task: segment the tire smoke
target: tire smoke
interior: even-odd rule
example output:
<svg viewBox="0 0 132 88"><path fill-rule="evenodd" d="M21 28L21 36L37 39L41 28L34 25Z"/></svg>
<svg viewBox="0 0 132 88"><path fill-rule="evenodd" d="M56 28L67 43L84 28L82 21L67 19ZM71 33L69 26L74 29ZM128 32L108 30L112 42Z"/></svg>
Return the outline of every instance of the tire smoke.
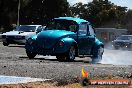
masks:
<svg viewBox="0 0 132 88"><path fill-rule="evenodd" d="M111 44L110 43L106 45L105 48L101 63L103 64L107 64L120 65L132 65L132 51L120 49L118 50L113 49Z"/></svg>

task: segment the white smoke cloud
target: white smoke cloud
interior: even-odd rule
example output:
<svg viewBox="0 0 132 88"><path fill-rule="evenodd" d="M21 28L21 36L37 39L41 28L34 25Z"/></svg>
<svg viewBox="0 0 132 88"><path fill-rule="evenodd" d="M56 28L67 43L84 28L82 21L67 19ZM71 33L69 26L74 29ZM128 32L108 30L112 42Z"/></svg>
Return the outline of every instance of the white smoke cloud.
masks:
<svg viewBox="0 0 132 88"><path fill-rule="evenodd" d="M132 65L132 51L124 50L115 50L105 49L105 50L102 61L100 62L103 64L107 64L120 65Z"/></svg>

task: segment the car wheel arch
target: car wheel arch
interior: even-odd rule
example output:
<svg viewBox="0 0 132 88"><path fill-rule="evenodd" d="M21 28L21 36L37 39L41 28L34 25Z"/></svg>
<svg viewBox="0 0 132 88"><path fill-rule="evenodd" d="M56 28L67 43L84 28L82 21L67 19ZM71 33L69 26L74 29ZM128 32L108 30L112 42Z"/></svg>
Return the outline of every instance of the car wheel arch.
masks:
<svg viewBox="0 0 132 88"><path fill-rule="evenodd" d="M94 44L91 50L91 55L94 55L95 54L94 50L95 51L100 47L104 48L104 45L102 44Z"/></svg>
<svg viewBox="0 0 132 88"><path fill-rule="evenodd" d="M96 63L100 63L102 59L102 56L104 52L104 45L100 45L96 46L96 48L94 48L91 58L92 59L91 63L96 64Z"/></svg>
<svg viewBox="0 0 132 88"><path fill-rule="evenodd" d="M72 47L72 44L75 48L75 54L76 52L75 56L78 56L78 44L75 42L74 41L71 45Z"/></svg>
<svg viewBox="0 0 132 88"><path fill-rule="evenodd" d="M69 49L71 45L72 47L72 44L75 48L77 53L76 54L78 53L78 45L76 41L77 40L75 40L72 38L64 38L60 40L66 42L66 45L67 43L69 47L68 47Z"/></svg>

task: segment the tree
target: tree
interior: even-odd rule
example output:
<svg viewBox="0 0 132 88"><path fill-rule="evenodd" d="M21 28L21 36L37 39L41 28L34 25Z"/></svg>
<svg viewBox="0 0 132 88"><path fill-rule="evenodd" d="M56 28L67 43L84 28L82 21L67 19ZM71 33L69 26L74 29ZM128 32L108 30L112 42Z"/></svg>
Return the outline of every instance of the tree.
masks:
<svg viewBox="0 0 132 88"><path fill-rule="evenodd" d="M12 24L16 24L17 22L17 17L18 5L18 1L20 0L0 0L0 13L1 11L0 16L0 28L3 27L4 27L5 31L10 30L12 30ZM24 7L28 4L29 0L21 0L22 5L21 6L22 9Z"/></svg>
<svg viewBox="0 0 132 88"><path fill-rule="evenodd" d="M132 10L128 10L126 13L124 21L123 21L125 25L128 30L129 33L132 34Z"/></svg>
<svg viewBox="0 0 132 88"><path fill-rule="evenodd" d="M93 0L93 1L87 4L77 3L71 7L72 14L73 16L77 16L88 20L93 24L96 26L94 27L98 27L107 22L112 20L116 20L115 23L120 24L122 23L122 20L121 20L125 14L126 8L127 7L123 7L115 5L109 1L107 0Z"/></svg>
<svg viewBox="0 0 132 88"><path fill-rule="evenodd" d="M65 16L69 14L69 2L68 4L67 0L20 0L21 6L20 9L20 24L42 24L47 23L47 20L52 18L61 16ZM16 24L17 22L17 16L18 6L18 2L19 0L0 0L0 11L3 13L0 13L0 29L3 25L5 27L3 28L7 30L11 30L10 27L11 29L11 24L14 23Z"/></svg>
<svg viewBox="0 0 132 88"><path fill-rule="evenodd" d="M69 10L68 11L69 6L69 2L68 4L67 0L39 0L35 1L37 0L33 0L28 4L30 5L26 6L23 10L21 10L23 17L22 19L21 17L21 20L24 24L26 19L27 23L28 23L32 24L30 23L39 24L45 24L43 23L47 22L47 20L55 17L64 16L68 14Z"/></svg>

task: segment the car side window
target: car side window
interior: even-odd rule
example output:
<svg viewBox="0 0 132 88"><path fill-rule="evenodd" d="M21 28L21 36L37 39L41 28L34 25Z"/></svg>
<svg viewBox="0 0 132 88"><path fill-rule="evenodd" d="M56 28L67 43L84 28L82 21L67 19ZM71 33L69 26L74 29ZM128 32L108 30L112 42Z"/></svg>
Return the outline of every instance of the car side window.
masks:
<svg viewBox="0 0 132 88"><path fill-rule="evenodd" d="M91 36L95 36L95 33L93 28L90 24L89 27L89 32Z"/></svg>
<svg viewBox="0 0 132 88"><path fill-rule="evenodd" d="M78 27L74 24L75 25L70 25L69 27L70 31L75 32L76 32L77 28Z"/></svg>
<svg viewBox="0 0 132 88"><path fill-rule="evenodd" d="M80 24L79 27L79 33L78 31L79 35L87 35L87 24Z"/></svg>

